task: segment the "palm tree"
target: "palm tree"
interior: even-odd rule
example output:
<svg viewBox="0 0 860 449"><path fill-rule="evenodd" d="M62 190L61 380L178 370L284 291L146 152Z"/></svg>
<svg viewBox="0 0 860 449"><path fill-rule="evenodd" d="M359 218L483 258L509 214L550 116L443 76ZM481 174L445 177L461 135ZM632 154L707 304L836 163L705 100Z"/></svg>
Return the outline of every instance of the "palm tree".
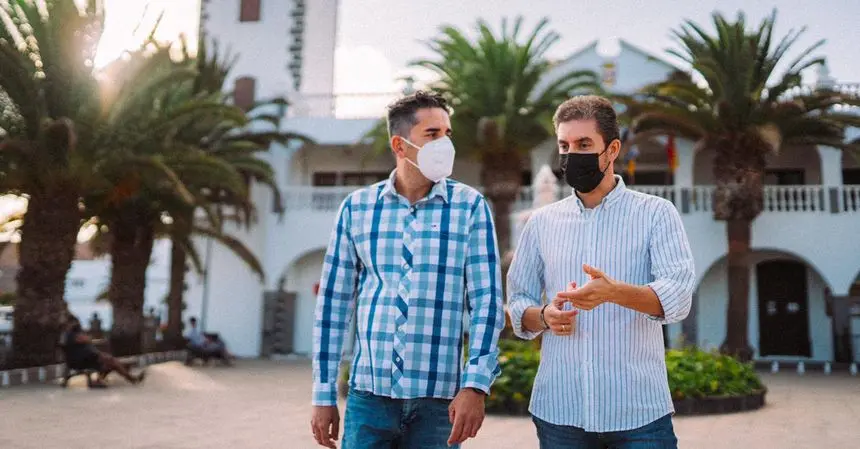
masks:
<svg viewBox="0 0 860 449"><path fill-rule="evenodd" d="M705 82L700 85L688 77L677 77L645 88L639 101L631 101L629 110L634 119L632 128L637 138L629 143L657 135L674 133L697 143L701 153L714 157L713 172L716 183L714 198L714 219L727 221L729 298L726 339L720 350L747 361L753 356L747 336L750 269L749 261L751 225L763 208L763 178L766 165L765 156L785 145L823 145L844 149L856 148L856 144L844 143L844 129L848 126L860 126L860 117L844 112L840 105L857 105L859 100L825 89L811 91L801 89L801 71L825 62L822 58L810 56L822 45L823 40L801 51L795 59L786 63L786 55L804 31L790 32L779 40L773 33L776 11L754 28L749 30L742 12L732 23L717 12L712 16L717 34L710 34L691 21L687 21L674 34L680 45L680 50L669 52L688 63Z"/></svg>
<svg viewBox="0 0 860 449"><path fill-rule="evenodd" d="M439 75L439 80L431 85L449 101L454 111L451 117L457 151L478 159L482 162L481 180L485 194L492 204L500 251L504 252L510 248L510 223L508 218L522 183L522 156L552 136L551 118L557 106L574 93L598 90L597 76L591 71L574 71L566 73L544 86L542 82L553 67L545 53L560 39L557 33L545 30L549 22L545 18L521 40L523 17L518 17L509 29L507 20L502 21L501 34L496 36L485 21L477 21L478 38L472 41L455 27L443 27L440 36L430 41L429 46L436 58L417 61L412 64L429 69Z"/></svg>
<svg viewBox="0 0 860 449"><path fill-rule="evenodd" d="M77 234L81 224L80 202L82 181L92 162L98 160L96 147L87 145L93 129L80 123L94 123L99 110L98 86L91 69L103 24L100 1L89 0L81 11L72 1L48 0L44 2L16 0L0 4L0 146L0 192L28 196L28 208L21 228L20 269L17 279L18 291L13 336L14 364L18 366L44 365L54 361L56 344L63 324L66 309L63 299L65 279L73 257Z"/></svg>
<svg viewBox="0 0 860 449"><path fill-rule="evenodd" d="M227 200L237 198L247 204L248 186L241 174L222 160L212 157L199 147L202 137L217 131L217 125L224 123L245 124L247 120L242 109L224 104L216 97L196 93L192 90L199 76L192 65L171 61L169 47L148 45L125 60L116 61L107 71L113 88L105 101L110 105L98 134L99 145L111 149L110 156L96 165L94 182L87 190L85 200L87 212L105 226L110 235L109 245L112 262L111 281L107 296L113 306L114 324L111 334L112 350L118 354L137 353L140 349L146 274L155 238L167 221L175 230L185 223L181 220L172 220L171 214L184 219L184 213L202 205L208 206L212 199L188 187L202 178L212 191L229 193ZM188 227L235 244L239 241L220 233L220 218L208 213L209 227L202 227L195 223ZM189 135L188 129L198 129L198 134ZM251 253L241 246L242 255ZM187 235L182 245L190 245ZM259 265L251 254L250 260ZM129 165L130 160L138 163Z"/></svg>

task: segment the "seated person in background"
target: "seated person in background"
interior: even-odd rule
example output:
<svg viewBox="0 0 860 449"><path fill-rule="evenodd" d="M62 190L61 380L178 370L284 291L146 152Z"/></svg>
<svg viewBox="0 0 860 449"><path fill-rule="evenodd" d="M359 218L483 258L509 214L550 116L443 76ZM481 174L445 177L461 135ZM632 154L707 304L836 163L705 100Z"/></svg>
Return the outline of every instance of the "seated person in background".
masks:
<svg viewBox="0 0 860 449"><path fill-rule="evenodd" d="M76 317L71 316L69 329L64 336L64 344L67 364L75 369L91 369L99 371L99 377L94 386L105 387L105 380L108 374L115 371L132 384L139 384L144 380L145 372L141 372L138 376L133 376L119 360L111 355L100 351L93 345L92 340L82 329L80 322Z"/></svg>
<svg viewBox="0 0 860 449"><path fill-rule="evenodd" d="M230 364L233 357L227 350L225 342L216 335L203 333L197 326L197 318L191 317L189 321L190 329L186 335L188 342L188 348L192 355L200 356L207 363L209 358L219 358L227 364Z"/></svg>

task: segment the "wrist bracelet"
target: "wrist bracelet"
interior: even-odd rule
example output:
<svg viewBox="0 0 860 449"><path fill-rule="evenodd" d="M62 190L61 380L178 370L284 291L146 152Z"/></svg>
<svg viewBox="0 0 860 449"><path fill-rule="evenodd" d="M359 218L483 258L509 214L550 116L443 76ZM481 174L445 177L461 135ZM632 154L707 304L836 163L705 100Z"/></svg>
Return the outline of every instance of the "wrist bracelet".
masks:
<svg viewBox="0 0 860 449"><path fill-rule="evenodd" d="M541 321L544 326L544 330L549 329L550 327L547 322L546 322L544 313L546 308L549 304L545 304L541 309L540 313L540 317Z"/></svg>

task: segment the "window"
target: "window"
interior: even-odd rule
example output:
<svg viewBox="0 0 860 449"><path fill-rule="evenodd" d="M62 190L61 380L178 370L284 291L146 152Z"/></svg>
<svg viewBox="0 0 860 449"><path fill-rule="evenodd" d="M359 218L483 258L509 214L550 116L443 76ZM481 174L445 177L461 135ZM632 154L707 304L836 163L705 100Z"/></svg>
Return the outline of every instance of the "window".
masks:
<svg viewBox="0 0 860 449"><path fill-rule="evenodd" d="M789 170L779 169L777 170L767 170L765 174L764 181L764 185L804 185L805 183L803 170Z"/></svg>
<svg viewBox="0 0 860 449"><path fill-rule="evenodd" d="M852 168L848 169L844 169L842 174L843 176L843 184L848 185L860 185L860 168Z"/></svg>
<svg viewBox="0 0 860 449"><path fill-rule="evenodd" d="M312 186L366 186L387 179L390 173L385 172L317 172L313 174L312 181Z"/></svg>
<svg viewBox="0 0 860 449"><path fill-rule="evenodd" d="M673 173L666 171L654 171L638 170L634 172L632 179L628 172L626 170L621 173L620 174L626 185L651 186L659 186L674 185L674 177Z"/></svg>
<svg viewBox="0 0 860 449"><path fill-rule="evenodd" d="M241 0L240 13L240 22L256 22L260 20L261 0Z"/></svg>
<svg viewBox="0 0 860 449"><path fill-rule="evenodd" d="M313 174L312 185L315 186L335 186L338 184L337 173L331 172L318 172Z"/></svg>
<svg viewBox="0 0 860 449"><path fill-rule="evenodd" d="M389 177L389 173L385 172L354 172L352 173L342 173L342 185L347 186L366 186L386 179Z"/></svg>
<svg viewBox="0 0 860 449"><path fill-rule="evenodd" d="M255 79L251 77L242 77L235 80L234 93L234 104L246 111L251 109L253 107L255 99Z"/></svg>

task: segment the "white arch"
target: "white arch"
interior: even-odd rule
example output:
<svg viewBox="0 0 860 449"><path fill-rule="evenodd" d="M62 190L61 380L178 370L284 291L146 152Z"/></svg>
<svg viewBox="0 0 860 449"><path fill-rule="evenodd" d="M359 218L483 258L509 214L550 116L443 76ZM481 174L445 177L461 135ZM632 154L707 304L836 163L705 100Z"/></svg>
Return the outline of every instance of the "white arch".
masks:
<svg viewBox="0 0 860 449"><path fill-rule="evenodd" d="M834 279L834 277L821 267L826 265L824 260L829 255L819 252L813 252L806 255L804 251L790 247L790 241L785 245L773 245L751 246L750 252L765 252L769 251L773 252L782 253L802 262L815 271L831 291L837 292L842 291L837 288L843 283L838 279ZM707 267L698 273L696 282L697 288L705 278L709 271L720 261L727 256L727 252L724 251L710 255L702 266Z"/></svg>

